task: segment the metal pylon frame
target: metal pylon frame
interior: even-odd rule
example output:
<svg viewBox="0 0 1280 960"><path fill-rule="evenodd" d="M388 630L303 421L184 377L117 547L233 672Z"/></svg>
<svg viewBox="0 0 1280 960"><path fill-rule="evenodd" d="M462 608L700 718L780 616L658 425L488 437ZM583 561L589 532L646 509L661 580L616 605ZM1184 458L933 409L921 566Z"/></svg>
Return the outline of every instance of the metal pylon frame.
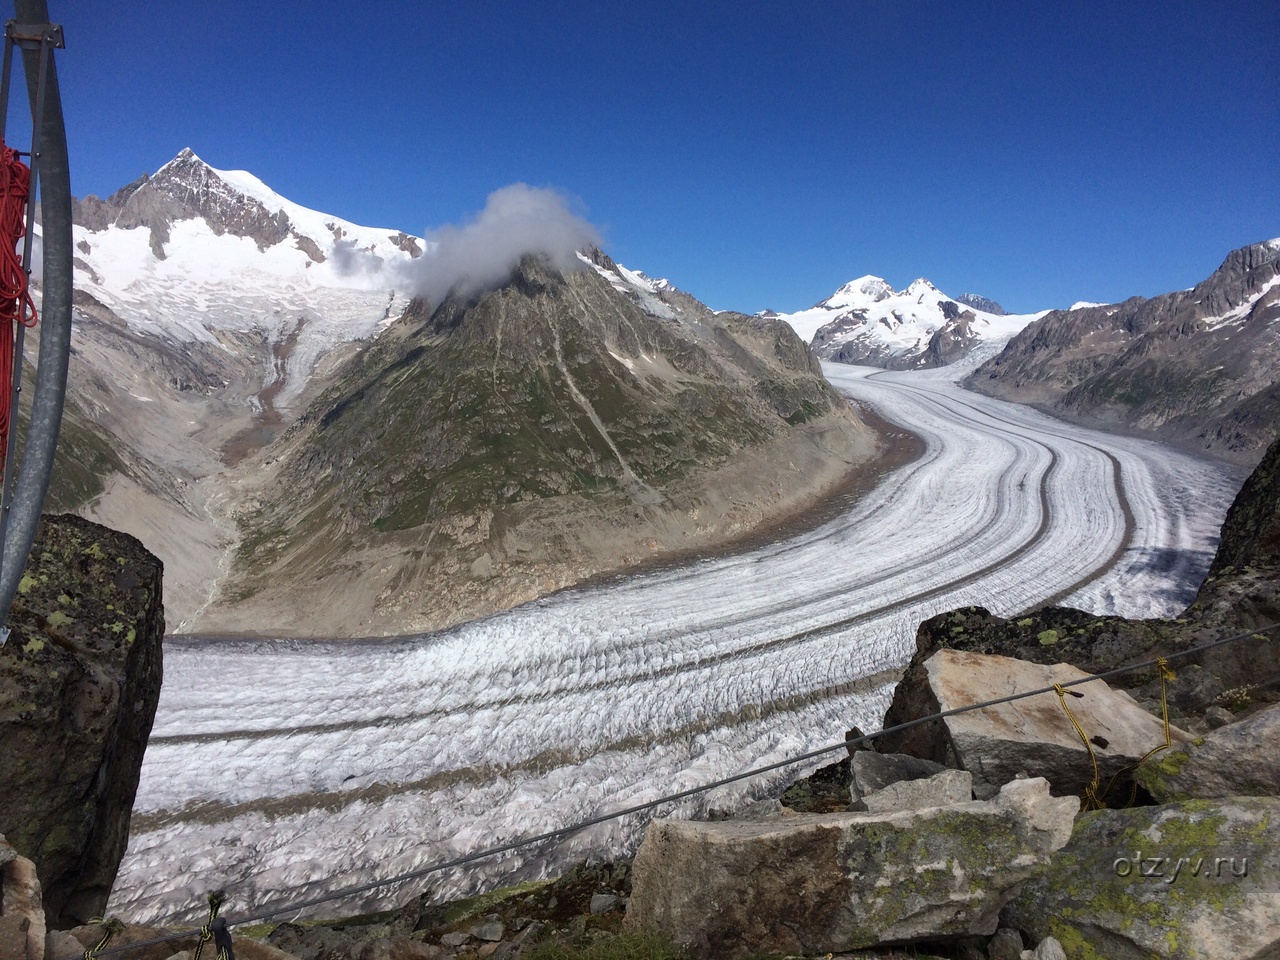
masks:
<svg viewBox="0 0 1280 960"><path fill-rule="evenodd" d="M33 542L47 491L62 418L70 344L72 293L72 247L70 178L64 120L53 51L64 46L62 27L49 22L46 0L15 0L16 18L7 22L0 89L0 138L6 130L14 48L21 50L32 120L31 176L22 264L29 276L33 246L34 211L38 189L41 207L43 288L39 356L33 400L22 459L16 462L16 429L12 432L0 484L0 617L7 618ZM0 388L11 390L12 424L17 422L21 389L24 326L17 324L13 384L0 384ZM0 646L8 638L9 628L0 623Z"/></svg>

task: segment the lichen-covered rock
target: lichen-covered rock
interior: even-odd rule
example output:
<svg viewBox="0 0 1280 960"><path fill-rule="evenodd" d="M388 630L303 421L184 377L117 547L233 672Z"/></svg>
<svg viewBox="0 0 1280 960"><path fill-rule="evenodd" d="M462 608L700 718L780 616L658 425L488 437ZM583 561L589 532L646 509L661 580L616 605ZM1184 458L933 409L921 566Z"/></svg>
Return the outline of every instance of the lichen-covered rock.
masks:
<svg viewBox="0 0 1280 960"><path fill-rule="evenodd" d="M1280 704L1264 709L1241 721L1224 726L1200 738L1154 757L1138 769L1137 777L1153 798L1162 803L1190 799L1204 799L1234 796L1280 796Z"/></svg>
<svg viewBox="0 0 1280 960"><path fill-rule="evenodd" d="M768 822L657 820L651 825L633 866L633 889L625 924L632 929L655 928L695 955L722 957L774 952L813 954L842 951L888 942L904 942L994 933L1000 908L1024 880L1036 874L1069 836L1077 803L1071 798L1051 798L1044 780L1024 780L1008 785L994 801L884 814L854 813L799 815Z"/></svg>
<svg viewBox="0 0 1280 960"><path fill-rule="evenodd" d="M1000 927L987 945L988 960L1021 960L1023 949L1023 941L1020 932L1007 927Z"/></svg>
<svg viewBox="0 0 1280 960"><path fill-rule="evenodd" d="M7 622L12 631L0 655L0 832L38 868L49 926L60 930L102 913L124 849L142 758L154 716L161 683L161 647L164 630L160 562L135 539L75 516L44 517Z"/></svg>
<svg viewBox="0 0 1280 960"><path fill-rule="evenodd" d="M1095 617L1080 611L1063 608L1045 608L1018 619L1000 619L981 607L968 607L941 614L922 623L917 630L916 651L897 686L882 726L887 729L938 711L938 705L930 690L923 664L939 651L945 649L1012 658L1045 666L1066 662L1088 673L1096 673L1152 658L1174 645L1173 636L1184 627L1165 621L1132 621L1116 617ZM954 766L955 758L948 755L943 721L933 721L877 738L877 749L884 753L903 753ZM1149 670L1142 674L1120 675L1112 685L1121 688L1150 687L1154 673ZM1186 684L1174 684L1170 692L1181 698ZM1151 692L1134 688L1135 697Z"/></svg>
<svg viewBox="0 0 1280 960"><path fill-rule="evenodd" d="M1069 843L1051 858L1050 867L1029 883L1005 911L1003 920L1037 940L1052 936L1060 940L1070 960L1203 960L1209 958L1268 960L1280 953L1280 800L1269 798L1234 798L1085 813L1080 817Z"/></svg>

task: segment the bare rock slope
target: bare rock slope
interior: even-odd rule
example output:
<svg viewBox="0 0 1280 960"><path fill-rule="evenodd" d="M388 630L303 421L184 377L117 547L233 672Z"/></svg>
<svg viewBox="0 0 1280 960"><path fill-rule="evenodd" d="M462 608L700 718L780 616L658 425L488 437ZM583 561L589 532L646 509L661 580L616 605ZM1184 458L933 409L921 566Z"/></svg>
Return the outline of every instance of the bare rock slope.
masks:
<svg viewBox="0 0 1280 960"><path fill-rule="evenodd" d="M715 544L804 505L874 451L874 438L825 380L802 342L780 321L712 312L687 295L624 270L599 251L565 276L543 262L527 258L505 286L474 299L449 298L433 310L419 301L340 372L285 437L259 454L264 470L238 519L244 537L222 597L205 613L204 630L250 630L270 616L299 633L371 634L438 627L499 610L590 576L669 551Z"/></svg>
<svg viewBox="0 0 1280 960"><path fill-rule="evenodd" d="M1234 250L1210 277L1189 290L1046 314L1012 339L1003 352L980 367L965 383L976 390L1006 399L1036 404L1061 417L1106 429L1128 429L1251 466L1259 460L1280 421L1280 384L1276 378L1280 349L1280 239Z"/></svg>

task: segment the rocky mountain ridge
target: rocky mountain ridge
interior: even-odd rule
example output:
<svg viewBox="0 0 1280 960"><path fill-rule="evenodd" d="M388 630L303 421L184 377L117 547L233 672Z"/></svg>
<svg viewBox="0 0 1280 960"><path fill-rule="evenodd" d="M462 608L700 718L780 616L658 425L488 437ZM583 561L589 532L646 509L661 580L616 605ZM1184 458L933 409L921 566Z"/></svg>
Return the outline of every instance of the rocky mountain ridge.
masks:
<svg viewBox="0 0 1280 960"><path fill-rule="evenodd" d="M1192 288L1147 299L1135 297L1118 304L1084 306L1046 314L1013 338L1002 353L981 366L964 383L973 389L1009 400L1034 404L1060 417L1104 429L1129 430L1245 464L1257 463L1280 419L1280 385L1275 374L1280 355L1280 239L1234 250L1211 276Z"/></svg>
<svg viewBox="0 0 1280 960"><path fill-rule="evenodd" d="M957 302L981 311L998 316L1003 316L1008 313L998 302L981 295L970 293L963 293L955 298Z"/></svg>
<svg viewBox="0 0 1280 960"><path fill-rule="evenodd" d="M252 240L260 252L291 238L295 247L314 263L324 263L332 253L334 243L363 244L367 250L385 255L393 248L414 259L421 255L423 241L407 234L360 227L288 202L246 171L223 171L212 168L186 147L153 175L145 174L104 199L91 195L73 202L73 221L90 233L103 233L114 227L124 230L147 227L148 245L156 258L164 261L172 227L177 221L202 220L216 236L228 235Z"/></svg>

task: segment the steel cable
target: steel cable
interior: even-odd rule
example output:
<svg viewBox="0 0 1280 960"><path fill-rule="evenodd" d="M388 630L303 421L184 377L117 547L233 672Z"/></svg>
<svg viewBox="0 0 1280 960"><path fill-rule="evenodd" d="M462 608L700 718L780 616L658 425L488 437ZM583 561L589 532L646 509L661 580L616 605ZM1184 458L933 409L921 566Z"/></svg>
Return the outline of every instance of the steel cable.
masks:
<svg viewBox="0 0 1280 960"><path fill-rule="evenodd" d="M868 734L846 740L650 801L586 819L567 826L439 862L392 877L344 888L326 895L273 908L227 921L227 926L240 926L265 921L283 914L299 913L313 907L425 876L539 843L562 838L592 826L644 812L718 788L868 742L885 735L911 729L923 724L1076 686L1154 667L1162 668L1165 662L1181 659L1280 628L1280 622L1274 622L1239 634L1235 634L1163 656L1056 684L931 714ZM200 927L101 951L94 956L106 958L146 946L200 936Z"/></svg>

